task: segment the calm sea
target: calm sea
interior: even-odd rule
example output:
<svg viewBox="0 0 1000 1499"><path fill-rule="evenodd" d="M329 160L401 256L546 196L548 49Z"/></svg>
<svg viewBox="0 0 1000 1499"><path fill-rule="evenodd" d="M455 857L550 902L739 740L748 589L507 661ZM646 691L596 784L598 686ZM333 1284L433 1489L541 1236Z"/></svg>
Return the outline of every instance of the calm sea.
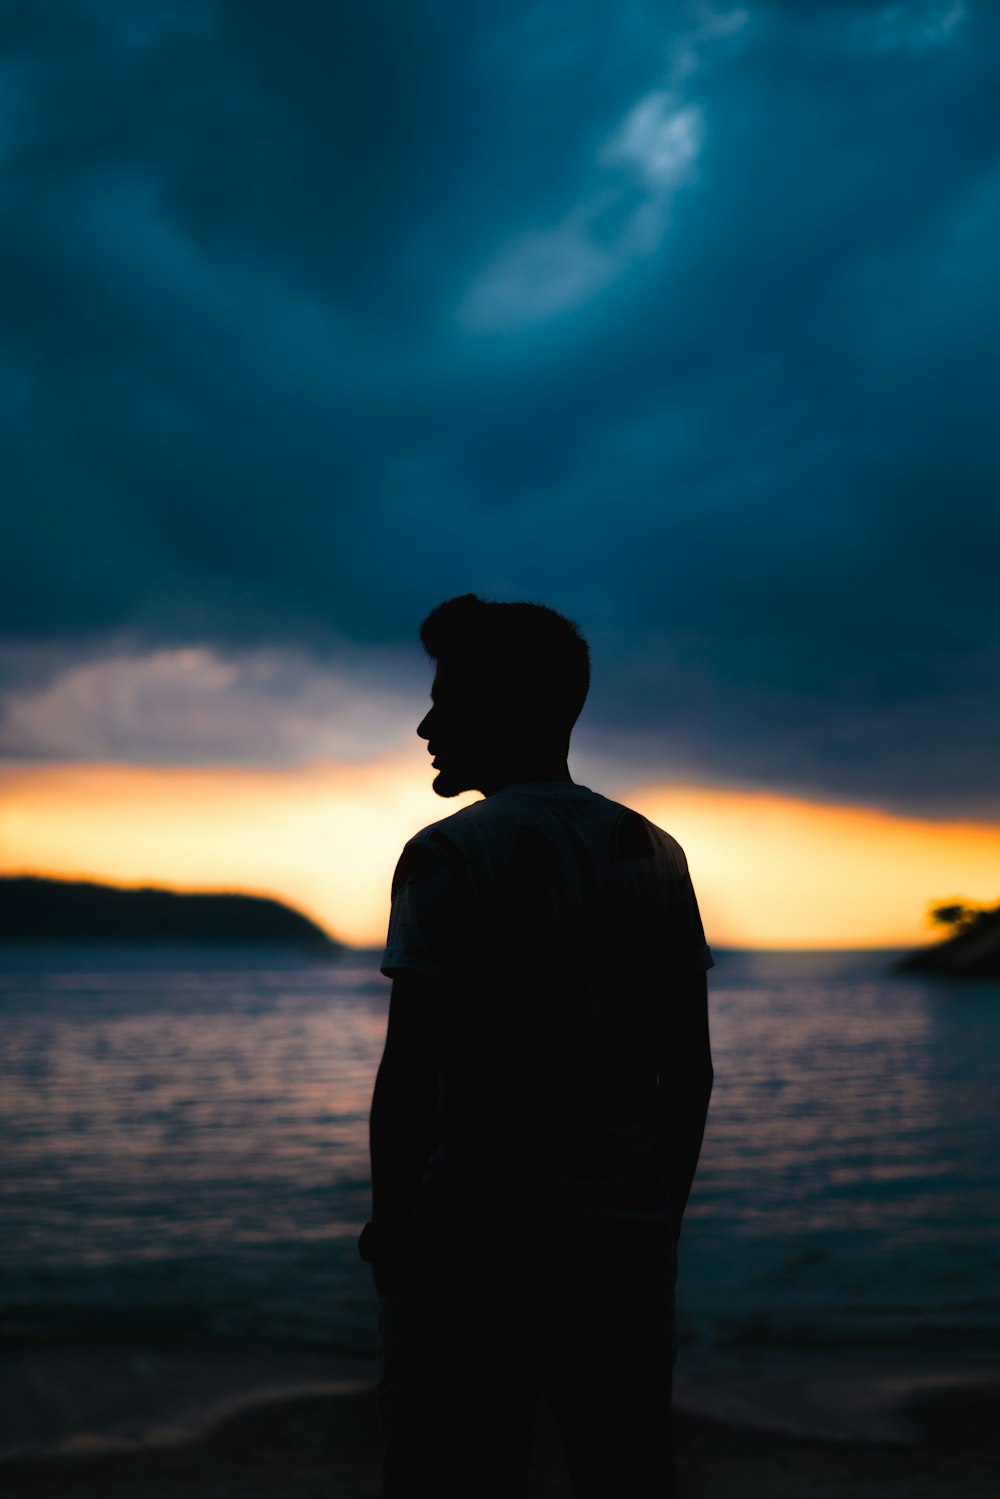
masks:
<svg viewBox="0 0 1000 1499"><path fill-rule="evenodd" d="M82 949L8 950L0 955L0 1325L14 1342L182 1336L214 1346L258 1336L370 1357L374 1297L354 1239L368 1212L367 1112L384 1033L389 988L372 953L321 963L244 951ZM709 1346L982 1348L1000 1339L1000 986L891 976L886 954L720 954L712 978L713 1039L717 1078L703 1160L684 1231L679 1293L683 1340Z"/></svg>

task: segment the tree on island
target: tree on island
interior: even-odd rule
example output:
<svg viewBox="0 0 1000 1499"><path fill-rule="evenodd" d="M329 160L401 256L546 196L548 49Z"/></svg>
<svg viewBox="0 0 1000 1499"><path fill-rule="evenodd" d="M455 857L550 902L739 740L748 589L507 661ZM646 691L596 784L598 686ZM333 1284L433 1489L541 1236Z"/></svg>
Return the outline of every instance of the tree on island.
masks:
<svg viewBox="0 0 1000 1499"><path fill-rule="evenodd" d="M1000 979L1000 903L991 908L969 902L962 897L934 903L928 911L928 919L937 926L946 928L948 933L943 940L905 955L896 965L901 971L933 973L957 977Z"/></svg>
<svg viewBox="0 0 1000 1499"><path fill-rule="evenodd" d="M928 913L929 920L936 924L951 928L956 932L967 930L978 922L986 912L986 908L980 905L967 902L963 898L931 906Z"/></svg>

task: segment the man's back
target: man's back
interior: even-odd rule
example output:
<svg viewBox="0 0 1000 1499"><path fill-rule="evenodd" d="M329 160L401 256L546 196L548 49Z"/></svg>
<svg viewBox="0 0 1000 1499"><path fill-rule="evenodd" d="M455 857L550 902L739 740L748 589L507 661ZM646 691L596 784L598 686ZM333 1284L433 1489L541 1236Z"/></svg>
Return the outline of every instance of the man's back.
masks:
<svg viewBox="0 0 1000 1499"><path fill-rule="evenodd" d="M393 978L385 1048L375 1084L370 1123L373 1213L358 1242L380 1290L378 1399L383 1431L383 1499L513 1499L524 1494L535 1402L544 1398L561 1433L574 1489L580 1499L671 1494L670 1430L677 1237L700 1149L712 1079L705 969L711 962L682 852L673 840L635 813L571 781L568 739L589 687L589 648L574 623L542 604L490 602L465 594L440 605L421 624L420 638L435 665L430 707L416 729L431 758L434 792L446 799L474 789L486 798L410 839L397 866L383 971Z"/></svg>
<svg viewBox="0 0 1000 1499"><path fill-rule="evenodd" d="M423 1209L511 1221L546 1211L660 1223L674 1216L662 1163L662 1111L656 1089L664 1050L689 990L690 974L712 966L683 852L670 836L625 807L569 780L512 785L426 829L409 842L398 865L383 972L421 972L447 993L435 1143L420 1184Z"/></svg>

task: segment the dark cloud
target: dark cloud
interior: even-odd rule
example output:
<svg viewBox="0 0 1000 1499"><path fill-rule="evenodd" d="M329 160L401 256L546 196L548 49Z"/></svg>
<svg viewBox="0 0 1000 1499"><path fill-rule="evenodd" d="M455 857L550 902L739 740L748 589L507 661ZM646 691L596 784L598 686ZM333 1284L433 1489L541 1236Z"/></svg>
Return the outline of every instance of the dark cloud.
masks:
<svg viewBox="0 0 1000 1499"><path fill-rule="evenodd" d="M0 186L0 383L10 500L0 564L5 633L21 654L0 663L26 730L26 677L43 694L62 665L196 645L227 659L275 649L325 669L350 647L378 652L409 642L425 609L456 591L543 598L575 615L594 640L597 673L584 741L642 769L866 799L886 806L996 812L998 507L993 365L1000 323L995 265L1000 196L996 9L967 3L679 6L596 4L336 6L68 1L42 24L37 6L6 6L0 24L5 161ZM314 726L323 691L309 687L304 722Z"/></svg>

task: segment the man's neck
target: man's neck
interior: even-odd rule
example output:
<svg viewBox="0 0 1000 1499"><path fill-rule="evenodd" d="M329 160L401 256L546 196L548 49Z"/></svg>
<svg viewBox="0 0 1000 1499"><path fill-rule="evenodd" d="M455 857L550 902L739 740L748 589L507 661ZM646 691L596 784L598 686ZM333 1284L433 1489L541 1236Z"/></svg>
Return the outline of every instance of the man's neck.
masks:
<svg viewBox="0 0 1000 1499"><path fill-rule="evenodd" d="M506 766L490 775L479 788L486 797L514 785L537 782L560 782L573 784L565 756L558 759L526 762L527 764Z"/></svg>

